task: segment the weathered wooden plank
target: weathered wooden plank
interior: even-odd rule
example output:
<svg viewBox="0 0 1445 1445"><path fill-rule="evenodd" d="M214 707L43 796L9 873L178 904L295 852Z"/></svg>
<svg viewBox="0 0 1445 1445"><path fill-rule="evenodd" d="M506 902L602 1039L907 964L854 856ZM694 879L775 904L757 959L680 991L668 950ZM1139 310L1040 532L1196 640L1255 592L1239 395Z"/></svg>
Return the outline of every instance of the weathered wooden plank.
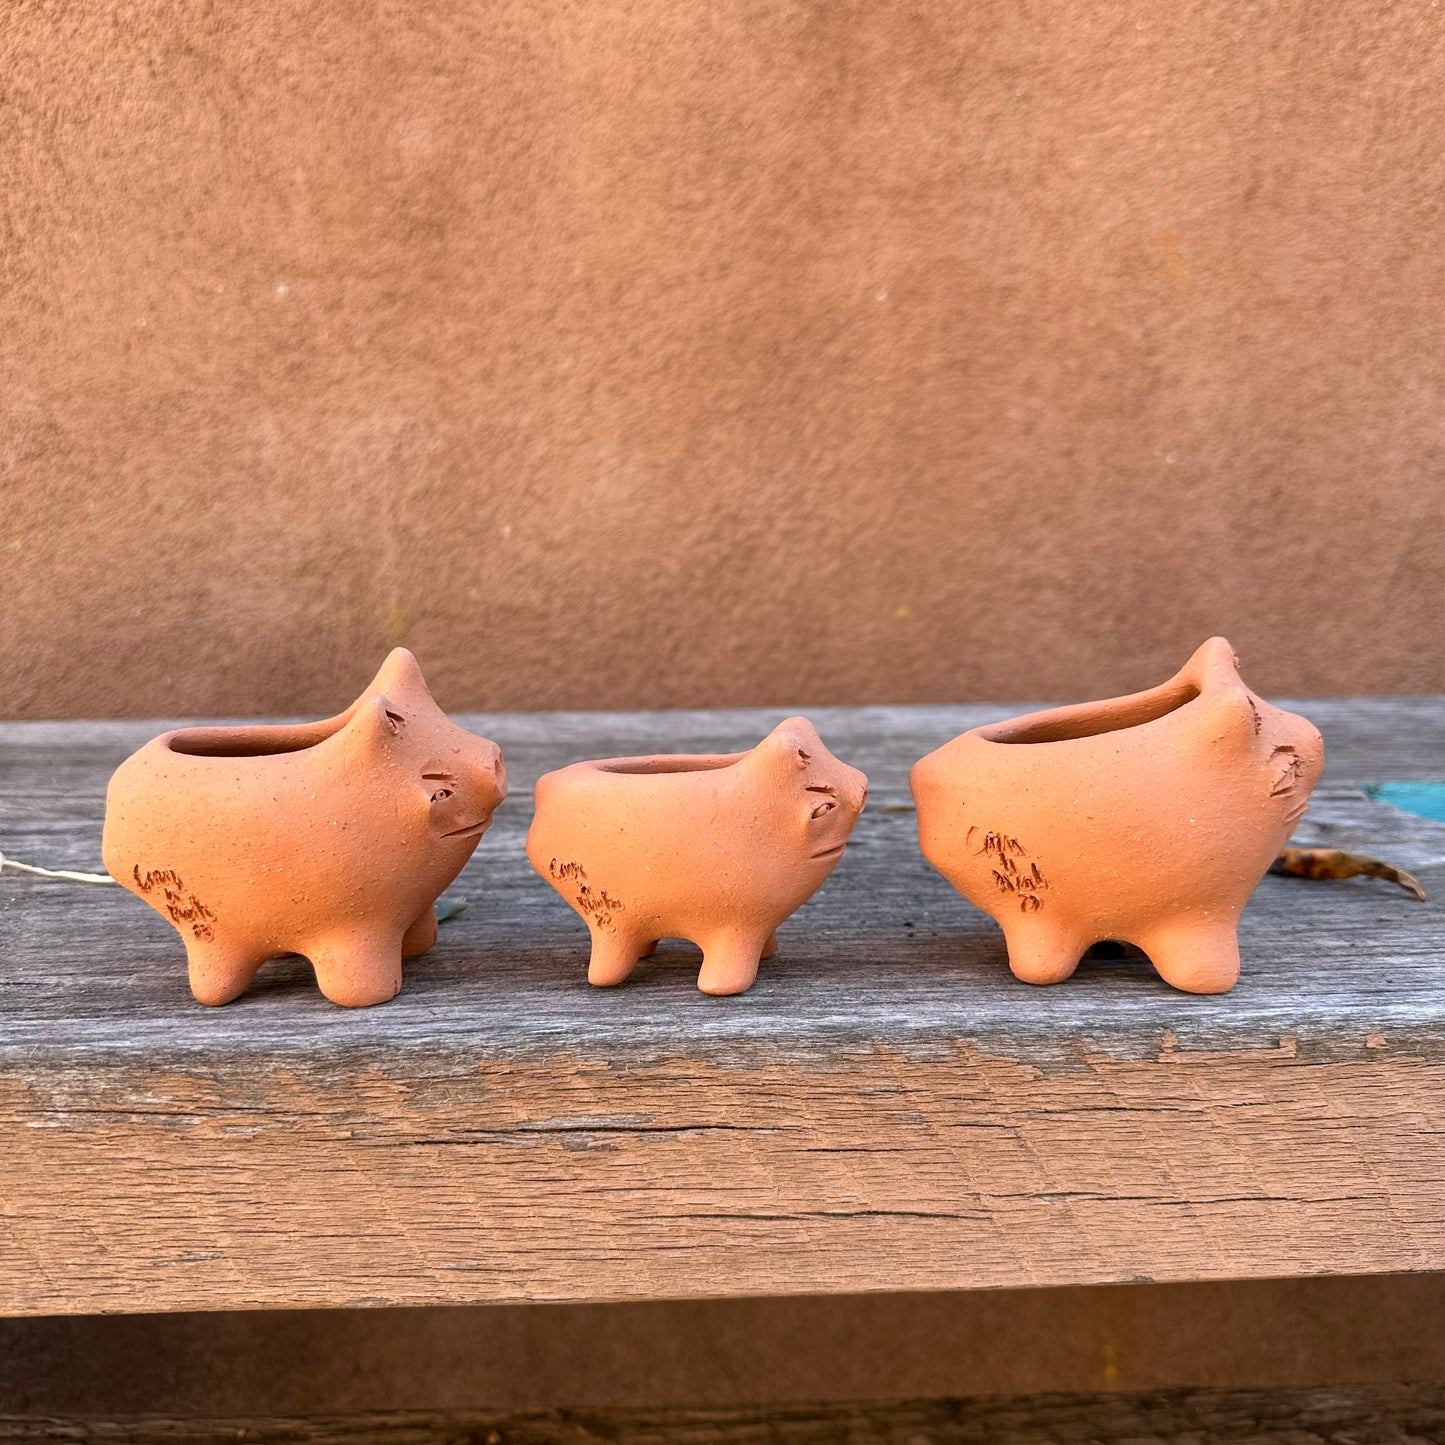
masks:
<svg viewBox="0 0 1445 1445"><path fill-rule="evenodd" d="M1145 1395L1057 1395L760 1409L551 1411L517 1415L479 1411L371 1413L367 1415L182 1419L155 1416L106 1420L0 1417L0 1441L171 1442L187 1445L220 1445L224 1442L304 1442L327 1445L363 1440L399 1445L589 1445L763 1445L763 1441L795 1445L921 1445L1140 1445L1224 1445L1230 1441L1294 1445L1431 1445L1445 1438L1445 1389L1432 1384L1357 1389L1168 1391Z"/></svg>
<svg viewBox="0 0 1445 1445"><path fill-rule="evenodd" d="M504 742L514 791L456 887L470 902L431 956L408 966L405 992L386 1008L348 1014L318 997L299 963L273 963L252 995L221 1011L189 1004L180 951L169 927L148 910L106 891L5 875L0 885L0 1047L113 1057L128 1050L169 1058L332 1049L382 1051L414 1045L550 1051L559 1040L586 1038L598 1049L731 1051L746 1041L789 1049L811 1037L864 1042L989 1036L1071 1051L1080 1037L1152 1054L1166 1028L1194 1047L1268 1043L1282 1031L1312 1030L1325 1043L1344 1022L1353 1048L1361 1026L1435 1028L1442 994L1442 914L1436 901L1420 907L1372 882L1325 885L1267 879L1245 917L1245 980L1224 999L1183 998L1136 961L1091 964L1063 989L1027 990L1006 974L997 928L961 900L920 858L905 778L912 759L954 732L1004 708L820 710L829 745L870 772L872 796L848 853L821 894L783 928L783 953L751 994L727 1003L701 998L692 987L695 951L672 944L626 988L603 993L584 986L585 934L572 911L534 876L520 846L530 815L529 786L540 772L582 754L654 748L713 749L757 736L778 718L774 712L469 717L466 723ZM1369 802L1350 783L1445 774L1445 702L1408 698L1302 704L1322 725L1331 752L1327 778L1301 837L1381 851L1420 874L1445 864L1445 826ZM110 768L165 723L11 724L0 730L0 847L20 859L99 870L99 818Z"/></svg>
<svg viewBox="0 0 1445 1445"><path fill-rule="evenodd" d="M3 1297L10 1312L637 1298L1209 1278L1440 1268L1445 1249L1438 1122L1445 1108L1445 1071L1417 1059L1308 1064L1290 1050L1123 1062L1087 1058L1072 1072L989 1058L963 1047L934 1061L882 1049L816 1067L753 1062L733 1069L681 1057L635 1068L570 1057L401 1073L364 1062L330 1068L165 1070L142 1084L101 1071L50 1081L7 1081L0 1109L5 1138Z"/></svg>
<svg viewBox="0 0 1445 1445"><path fill-rule="evenodd" d="M1445 1261L1445 949L1439 902L1418 905L1378 884L1267 880L1244 917L1244 981L1221 999L1174 994L1136 958L1092 963L1063 988L1030 990L1007 974L998 930L959 899L918 856L905 779L910 761L956 731L1009 709L917 708L815 713L830 747L871 774L871 804L833 881L782 931L783 953L745 997L710 1000L694 990L695 950L670 944L623 989L588 989L582 926L525 862L526 790L538 772L580 755L722 748L760 736L779 713L468 718L505 747L515 790L458 885L471 903L388 1006L348 1013L320 999L299 960L271 964L252 994L220 1011L190 1002L178 943L162 921L121 892L6 877L0 887L0 1308L10 1313L639 1297L1022 1285L1435 1269ZM1309 838L1386 854L1439 894L1445 882L1445 827L1371 802L1352 783L1445 775L1445 702L1396 699L1304 705L1325 732L1331 763ZM48 866L97 867L101 799L108 770L160 724L30 724L0 733L0 848Z"/></svg>

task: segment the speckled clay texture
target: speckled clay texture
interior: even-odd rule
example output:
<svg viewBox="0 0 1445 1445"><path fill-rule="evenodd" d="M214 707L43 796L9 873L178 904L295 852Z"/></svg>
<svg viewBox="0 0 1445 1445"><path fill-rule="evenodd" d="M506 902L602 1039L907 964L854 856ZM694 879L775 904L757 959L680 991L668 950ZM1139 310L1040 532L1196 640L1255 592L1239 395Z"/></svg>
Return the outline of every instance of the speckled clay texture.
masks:
<svg viewBox="0 0 1445 1445"><path fill-rule="evenodd" d="M911 772L921 845L927 858L966 898L1002 924L1014 975L1030 983L1047 984L1069 978L1088 946L1106 938L1141 946L1163 979L1181 990L1211 994L1231 989L1239 974L1237 923L1244 904L1291 833L1323 768L1322 738L1307 720L1262 702L1240 679L1232 647L1216 637L1202 645L1174 677L1155 689L1120 698L1039 712L969 731L922 759Z"/></svg>
<svg viewBox="0 0 1445 1445"><path fill-rule="evenodd" d="M265 959L289 951L311 960L321 991L338 1005L363 1006L391 999L402 985L402 958L424 952L436 939L435 899L463 867L506 793L504 766L498 746L455 725L433 702L413 655L398 647L359 700L339 716L313 724L180 730L155 738L120 766L108 788L102 855L110 874L173 923L186 945L191 990L202 1004L224 1004L244 991Z"/></svg>
<svg viewBox="0 0 1445 1445"><path fill-rule="evenodd" d="M761 960L777 951L776 927L817 891L839 860L866 799L867 778L829 754L811 723L799 716L785 721L751 751L726 755L672 755L580 762L540 778L527 848L533 865L586 921L593 940L588 978L595 985L620 984L663 937L682 937L700 945L704 955L697 986L709 994L735 994L752 986Z"/></svg>

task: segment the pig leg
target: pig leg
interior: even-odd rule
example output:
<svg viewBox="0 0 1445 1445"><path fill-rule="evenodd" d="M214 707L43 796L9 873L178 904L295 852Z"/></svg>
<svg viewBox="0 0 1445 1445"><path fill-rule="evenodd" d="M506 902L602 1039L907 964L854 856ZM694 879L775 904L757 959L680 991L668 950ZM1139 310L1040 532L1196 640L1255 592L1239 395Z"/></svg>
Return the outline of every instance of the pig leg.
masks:
<svg viewBox="0 0 1445 1445"><path fill-rule="evenodd" d="M640 959L648 958L653 956L660 941L659 939L653 939L647 943L642 949L639 955Z"/></svg>
<svg viewBox="0 0 1445 1445"><path fill-rule="evenodd" d="M387 1001L399 992L402 982L402 940L393 932L343 934L327 940L308 952L321 992L332 1002L347 1007L363 1007Z"/></svg>
<svg viewBox="0 0 1445 1445"><path fill-rule="evenodd" d="M438 925L434 906L429 905L423 912L407 929L402 939L401 950L403 958L415 957L425 953L435 944L438 933Z"/></svg>
<svg viewBox="0 0 1445 1445"><path fill-rule="evenodd" d="M1175 988L1192 993L1222 993L1232 988L1238 979L1240 967L1236 918L1207 922L1180 921L1164 927L1136 940L1163 979Z"/></svg>
<svg viewBox="0 0 1445 1445"><path fill-rule="evenodd" d="M698 978L698 986L701 991L714 995L731 995L746 991L755 981L765 941L753 933L748 934L731 932L714 936L702 942L703 960Z"/></svg>
<svg viewBox="0 0 1445 1445"><path fill-rule="evenodd" d="M762 949L761 957L765 960L775 957L779 951L779 944L776 929L769 936Z"/></svg>
<svg viewBox="0 0 1445 1445"><path fill-rule="evenodd" d="M1063 981L1073 975L1087 943L1060 925L1041 923L1037 913L1013 917L1003 923L1010 969L1017 978L1029 984L1048 985Z"/></svg>
<svg viewBox="0 0 1445 1445"><path fill-rule="evenodd" d="M248 988L265 958L245 950L190 938L186 943L190 989L195 997L202 1005L217 1006L230 1002Z"/></svg>
<svg viewBox="0 0 1445 1445"><path fill-rule="evenodd" d="M591 935L591 952L588 974L589 984L601 987L611 986L621 983L630 976L639 958L643 955L644 943L629 933L592 930Z"/></svg>

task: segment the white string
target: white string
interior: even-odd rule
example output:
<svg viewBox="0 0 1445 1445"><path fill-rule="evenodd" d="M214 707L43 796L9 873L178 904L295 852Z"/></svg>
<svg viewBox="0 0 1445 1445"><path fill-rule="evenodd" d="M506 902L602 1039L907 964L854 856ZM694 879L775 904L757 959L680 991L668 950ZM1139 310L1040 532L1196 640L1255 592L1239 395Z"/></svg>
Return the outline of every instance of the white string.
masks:
<svg viewBox="0 0 1445 1445"><path fill-rule="evenodd" d="M9 858L0 850L0 873L8 868L14 871L35 876L89 884L118 886L115 879L106 874L97 874L66 870L53 870L25 864Z"/></svg>

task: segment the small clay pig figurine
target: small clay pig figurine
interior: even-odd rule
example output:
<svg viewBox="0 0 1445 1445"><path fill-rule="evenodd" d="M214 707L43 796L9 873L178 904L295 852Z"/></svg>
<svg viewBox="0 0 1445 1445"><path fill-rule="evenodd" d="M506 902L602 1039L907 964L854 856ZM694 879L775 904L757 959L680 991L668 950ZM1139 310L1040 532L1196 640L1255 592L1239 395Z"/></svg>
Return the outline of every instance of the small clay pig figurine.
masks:
<svg viewBox="0 0 1445 1445"><path fill-rule="evenodd" d="M916 763L911 775L921 846L927 858L966 898L1003 925L1012 972L1027 983L1046 984L1069 978L1087 947L1104 939L1130 941L1144 950L1163 979L1181 990L1199 993L1227 992L1239 977L1237 923L1244 904L1291 833L1323 768L1323 741L1308 720L1263 703L1240 679L1229 642L1216 637L1201 646L1176 676L1155 689L1124 697L1035 713L967 732Z"/></svg>
<svg viewBox="0 0 1445 1445"><path fill-rule="evenodd" d="M841 856L866 798L867 779L829 754L811 723L799 716L785 721L749 752L726 755L668 755L581 762L543 776L535 787L536 813L526 842L529 860L587 922L592 942L588 981L599 986L620 984L663 937L685 937L704 950L698 985L705 993L724 995L746 991L755 980L760 960L777 952L776 927L819 889Z"/></svg>
<svg viewBox="0 0 1445 1445"><path fill-rule="evenodd" d="M122 764L109 784L102 850L109 874L171 921L186 944L192 993L202 1004L223 1005L244 991L265 959L292 950L309 958L324 996L338 1004L361 1007L391 999L400 989L402 958L425 952L436 939L435 898L460 872L506 793L504 765L497 745L456 726L433 702L413 655L398 647L361 698L340 716L312 724L184 729L156 738Z"/></svg>

